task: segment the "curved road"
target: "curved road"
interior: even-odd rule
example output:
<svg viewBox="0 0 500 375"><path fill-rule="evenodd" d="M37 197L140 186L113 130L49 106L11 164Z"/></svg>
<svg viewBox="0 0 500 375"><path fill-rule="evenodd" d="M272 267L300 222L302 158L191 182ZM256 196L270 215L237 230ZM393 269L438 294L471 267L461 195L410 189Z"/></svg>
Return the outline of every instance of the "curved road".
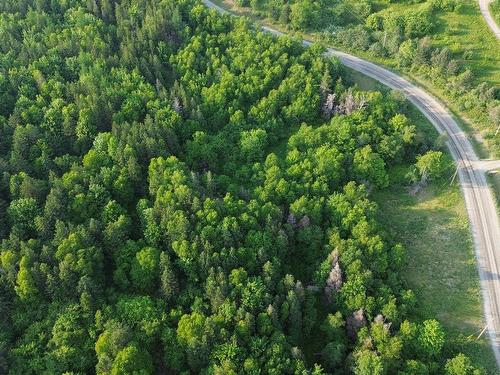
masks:
<svg viewBox="0 0 500 375"><path fill-rule="evenodd" d="M435 98L416 85L386 69L357 57L328 47L326 55L337 57L346 66L362 73L394 89L401 91L431 122L440 134L446 134L448 139L447 145L451 154L457 165L460 184L465 200L473 237L478 269L480 277L484 311L491 343L498 366L500 366L500 227L494 199L487 183L485 165L500 165L498 160L485 162L479 160L468 138L458 125L448 110ZM229 13L225 10L208 0L202 0L208 7L213 8L222 13ZM265 31L277 36L284 35L280 32L267 27L262 27ZM304 39L303 44L307 46L312 43Z"/></svg>
<svg viewBox="0 0 500 375"><path fill-rule="evenodd" d="M478 0L479 4L480 10L486 22L491 30L498 39L500 39L500 29L496 23L489 10L489 3L493 2L491 0Z"/></svg>

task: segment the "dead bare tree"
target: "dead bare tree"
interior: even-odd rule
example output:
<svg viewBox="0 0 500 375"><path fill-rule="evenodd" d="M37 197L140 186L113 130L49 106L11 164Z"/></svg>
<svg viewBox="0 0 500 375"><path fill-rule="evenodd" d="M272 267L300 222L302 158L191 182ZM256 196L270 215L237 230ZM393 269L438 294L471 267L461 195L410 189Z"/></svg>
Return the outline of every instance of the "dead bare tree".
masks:
<svg viewBox="0 0 500 375"><path fill-rule="evenodd" d="M175 96L172 101L172 107L176 113L180 114L181 116L183 113L183 108L181 102L181 100L176 96Z"/></svg>
<svg viewBox="0 0 500 375"><path fill-rule="evenodd" d="M335 107L336 99L336 94L332 93L331 93L326 96L326 99L323 105L323 111L322 109L323 115L324 117L329 120L335 114L336 110L336 105Z"/></svg>
<svg viewBox="0 0 500 375"><path fill-rule="evenodd" d="M344 107L344 113L348 115L355 111L357 109L357 105L356 100L353 94L352 90L348 90L348 92L344 100L344 104L343 109Z"/></svg>
<svg viewBox="0 0 500 375"><path fill-rule="evenodd" d="M363 109L367 105L368 99L364 93L359 93L355 95L352 89L349 89L343 101L338 104L333 111L334 114L337 113L348 115L358 110Z"/></svg>
<svg viewBox="0 0 500 375"><path fill-rule="evenodd" d="M339 262L338 257L338 253L335 249L330 255L332 267L328 276L324 290L325 295L329 303L332 303L335 293L339 291L343 283L342 273Z"/></svg>
<svg viewBox="0 0 500 375"><path fill-rule="evenodd" d="M352 315L346 318L346 325L347 335L350 340L354 341L357 337L357 333L360 329L366 325L366 319L364 314L364 310L361 308L353 313Z"/></svg>
<svg viewBox="0 0 500 375"><path fill-rule="evenodd" d="M362 109L366 106L367 102L367 100L366 96L364 92L361 92L359 95L358 99L357 108L358 110Z"/></svg>
<svg viewBox="0 0 500 375"><path fill-rule="evenodd" d="M309 227L310 223L310 220L308 216L306 215L304 215L300 220L298 224L297 225L298 228L305 228Z"/></svg>

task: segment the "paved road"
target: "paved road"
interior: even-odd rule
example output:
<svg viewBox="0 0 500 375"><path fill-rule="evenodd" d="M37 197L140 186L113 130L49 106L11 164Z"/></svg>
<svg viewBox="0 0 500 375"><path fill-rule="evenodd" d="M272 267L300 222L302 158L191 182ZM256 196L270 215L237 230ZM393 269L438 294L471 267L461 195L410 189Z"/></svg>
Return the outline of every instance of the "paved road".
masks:
<svg viewBox="0 0 500 375"><path fill-rule="evenodd" d="M458 125L448 110L435 98L416 85L386 69L357 57L334 49L328 48L326 54L330 56L335 56L346 66L362 73L394 89L401 91L431 122L440 134L446 134L448 139L447 145L453 158L457 163L460 185L464 195L473 237L478 269L480 277L484 311L491 343L497 362L500 368L500 227L494 199L487 183L485 172L491 167L500 165L499 161L481 161L477 156L468 138ZM223 13L227 11L208 0L202 0L206 5ZM268 27L262 27L265 31L277 36L284 34ZM304 39L303 44L307 46L312 43Z"/></svg>
<svg viewBox="0 0 500 375"><path fill-rule="evenodd" d="M500 160L480 160L479 162L475 163L474 168L476 169L480 169L486 172L500 171Z"/></svg>
<svg viewBox="0 0 500 375"><path fill-rule="evenodd" d="M492 0L478 0L479 2L480 10L486 22L491 30L495 35L499 40L500 38L500 29L496 23L489 10L488 4L492 2Z"/></svg>

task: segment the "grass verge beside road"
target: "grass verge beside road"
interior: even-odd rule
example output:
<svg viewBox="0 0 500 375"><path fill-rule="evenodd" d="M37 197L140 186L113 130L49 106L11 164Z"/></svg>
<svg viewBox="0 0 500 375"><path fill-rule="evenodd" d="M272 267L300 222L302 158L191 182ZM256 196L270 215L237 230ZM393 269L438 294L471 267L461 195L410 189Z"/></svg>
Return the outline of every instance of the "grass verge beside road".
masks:
<svg viewBox="0 0 500 375"><path fill-rule="evenodd" d="M500 0L495 0L489 5L490 9L490 11L498 26L499 24L500 26Z"/></svg>
<svg viewBox="0 0 500 375"><path fill-rule="evenodd" d="M487 178L490 186L494 195L495 201L496 199L497 208L500 214L500 171L495 172L497 173L488 174Z"/></svg>

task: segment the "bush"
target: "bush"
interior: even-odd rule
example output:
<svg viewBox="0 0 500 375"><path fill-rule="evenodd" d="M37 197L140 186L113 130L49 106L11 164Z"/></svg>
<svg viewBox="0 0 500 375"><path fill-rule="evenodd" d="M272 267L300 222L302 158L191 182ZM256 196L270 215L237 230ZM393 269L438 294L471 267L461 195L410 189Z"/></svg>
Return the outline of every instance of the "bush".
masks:
<svg viewBox="0 0 500 375"><path fill-rule="evenodd" d="M383 29L383 18L380 14L376 13L373 13L366 19L365 24L366 27L374 31L379 31Z"/></svg>
<svg viewBox="0 0 500 375"><path fill-rule="evenodd" d="M406 67L411 66L413 62L415 57L416 47L415 42L412 40L406 40L400 45L399 50L397 56L398 65L401 66Z"/></svg>
<svg viewBox="0 0 500 375"><path fill-rule="evenodd" d="M450 165L449 161L441 151L430 151L425 154L418 156L417 159L416 166L421 176L422 180L433 180L441 178L448 169Z"/></svg>
<svg viewBox="0 0 500 375"><path fill-rule="evenodd" d="M369 52L376 56L381 57L385 57L388 55L387 51L380 42L376 42L372 44L369 49Z"/></svg>
<svg viewBox="0 0 500 375"><path fill-rule="evenodd" d="M468 357L461 353L452 359L449 359L446 363L445 369L446 375L479 375L484 374L484 372L476 368L472 365L471 361Z"/></svg>
<svg viewBox="0 0 500 375"><path fill-rule="evenodd" d="M411 38L418 38L426 36L432 30L433 24L431 21L431 17L430 12L423 10L414 12L410 12L404 16L404 32L406 37Z"/></svg>
<svg viewBox="0 0 500 375"><path fill-rule="evenodd" d="M335 34L335 38L336 42L350 49L357 50L361 50L366 51L370 46L370 40L371 42L370 34L360 24L357 27L351 28L342 29Z"/></svg>
<svg viewBox="0 0 500 375"><path fill-rule="evenodd" d="M317 3L309 0L302 0L291 5L290 12L290 22L293 29L298 30L304 30L311 29L318 26L319 20L319 7Z"/></svg>

